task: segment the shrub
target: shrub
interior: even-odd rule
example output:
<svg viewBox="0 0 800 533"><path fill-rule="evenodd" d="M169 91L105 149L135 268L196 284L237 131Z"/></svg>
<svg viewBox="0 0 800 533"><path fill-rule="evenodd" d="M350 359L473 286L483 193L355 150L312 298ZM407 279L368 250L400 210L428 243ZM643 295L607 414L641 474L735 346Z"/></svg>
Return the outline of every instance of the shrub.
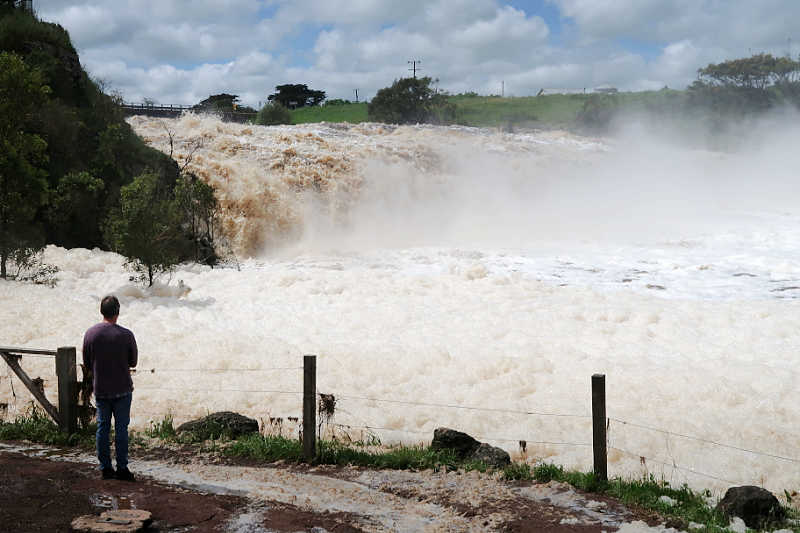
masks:
<svg viewBox="0 0 800 533"><path fill-rule="evenodd" d="M285 107L278 103L265 104L258 113L256 119L256 123L262 125L291 124L291 116L289 110Z"/></svg>
<svg viewBox="0 0 800 533"><path fill-rule="evenodd" d="M171 271L180 260L187 255L187 243L181 232L180 224L181 220L170 190L155 173L144 173L120 190L120 206L109 215L106 230L106 237L113 250L126 256L128 265L140 275L140 279L152 286L155 276L160 273Z"/></svg>
<svg viewBox="0 0 800 533"><path fill-rule="evenodd" d="M380 89L368 106L368 115L370 120L387 123L400 124L431 123L450 123L456 120L456 110L455 105L449 102L446 93L436 91L431 85L435 81L428 77L422 78L404 78L397 80L389 87Z"/></svg>

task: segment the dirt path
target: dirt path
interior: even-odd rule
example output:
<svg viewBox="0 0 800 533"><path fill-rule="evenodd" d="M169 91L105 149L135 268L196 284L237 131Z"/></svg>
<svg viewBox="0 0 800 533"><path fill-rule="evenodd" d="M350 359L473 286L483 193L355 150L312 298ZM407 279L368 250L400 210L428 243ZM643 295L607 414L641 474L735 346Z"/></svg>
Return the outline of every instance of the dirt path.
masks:
<svg viewBox="0 0 800 533"><path fill-rule="evenodd" d="M480 473L383 471L348 468L310 468L229 466L200 463L170 464L162 460L131 460L131 468L140 478L136 483L100 480L91 455L36 446L0 444L0 486L8 489L0 491L0 528L21 532L68 531L68 523L78 515L100 512L112 508L142 508L154 513L156 531L321 532L374 531L448 531L561 532L670 531L664 528L648 528L635 514L611 500L584 496L565 484L509 484Z"/></svg>

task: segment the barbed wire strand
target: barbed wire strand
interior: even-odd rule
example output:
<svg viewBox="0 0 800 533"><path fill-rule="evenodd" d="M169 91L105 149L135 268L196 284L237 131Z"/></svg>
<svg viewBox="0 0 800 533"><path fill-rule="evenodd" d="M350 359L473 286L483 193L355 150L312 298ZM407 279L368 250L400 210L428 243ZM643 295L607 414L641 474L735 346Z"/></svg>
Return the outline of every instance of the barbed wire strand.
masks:
<svg viewBox="0 0 800 533"><path fill-rule="evenodd" d="M256 393L290 394L293 395L302 395L304 392L292 391L270 390L235 389L200 389L178 388L146 387L137 386L135 390L165 391L170 392L202 392L206 393L227 392Z"/></svg>
<svg viewBox="0 0 800 533"><path fill-rule="evenodd" d="M776 459L790 462L800 464L800 460L765 452L762 452L741 447L717 442L709 439L673 432L659 428L631 422L609 417L610 420L621 424L657 432L668 435L680 437L721 447L744 452L756 455L770 457Z"/></svg>
<svg viewBox="0 0 800 533"><path fill-rule="evenodd" d="M203 372L210 373L233 372L263 372L276 371L299 370L303 370L303 367L273 367L269 368L263 368L259 369L249 368L214 369L165 369L151 368L137 369L135 373L137 376L141 375L145 376L148 374L176 372Z"/></svg>
<svg viewBox="0 0 800 533"><path fill-rule="evenodd" d="M608 449L615 450L627 455L633 457L665 466L692 473L692 474L724 482L733 485L741 485L741 483L698 471L691 468L679 466L679 465L647 457L640 454L636 454L614 446L609 446Z"/></svg>
<svg viewBox="0 0 800 533"><path fill-rule="evenodd" d="M554 441L536 441L525 439L516 439L495 437L483 436L478 435L476 438L485 440L501 442L519 442L524 441L528 444L559 445L578 446L591 446L591 444L585 443L560 442ZM337 427L341 427L349 429L360 429L377 430L397 432L409 434L430 435L430 431L423 432L421 431L413 431L405 429L399 429L368 425L360 426L356 426L344 424L330 424Z"/></svg>
<svg viewBox="0 0 800 533"><path fill-rule="evenodd" d="M405 400L383 399L376 398L345 395L334 395L338 399L370 401L384 403L389 403L429 407L439 407L456 409L469 410L515 414L539 416L565 417L574 418L583 418L590 419L591 415L565 414L530 411L510 410L495 408L485 408L452 404L443 404L424 402L416 402Z"/></svg>

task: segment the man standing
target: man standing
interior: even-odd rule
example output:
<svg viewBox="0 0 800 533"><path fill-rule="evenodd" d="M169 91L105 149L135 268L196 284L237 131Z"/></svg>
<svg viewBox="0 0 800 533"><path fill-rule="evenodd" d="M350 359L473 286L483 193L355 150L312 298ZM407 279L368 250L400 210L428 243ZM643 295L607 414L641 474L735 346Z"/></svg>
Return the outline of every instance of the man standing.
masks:
<svg viewBox="0 0 800 533"><path fill-rule="evenodd" d="M116 324L120 308L119 300L113 294L102 298L100 310L104 320L93 326L85 333L83 345L83 359L84 369L91 372L93 377L93 387L96 400L98 426L96 434L97 455L104 480L113 478L129 481L136 480L128 468L128 428L133 387L129 369L137 366L138 354L135 338L131 331ZM115 421L116 472L112 467L109 438L112 414Z"/></svg>

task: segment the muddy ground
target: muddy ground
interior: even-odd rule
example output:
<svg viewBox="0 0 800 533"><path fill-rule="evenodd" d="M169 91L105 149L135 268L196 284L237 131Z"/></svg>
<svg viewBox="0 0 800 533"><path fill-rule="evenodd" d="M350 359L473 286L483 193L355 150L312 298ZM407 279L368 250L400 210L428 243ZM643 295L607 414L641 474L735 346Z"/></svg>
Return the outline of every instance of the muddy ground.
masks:
<svg viewBox="0 0 800 533"><path fill-rule="evenodd" d="M635 531L653 531L644 522L654 525L660 521L655 515L628 510L615 501L593 495L583 495L561 484L501 483L476 473L467 475L379 471L352 468L214 465L190 463L186 457L170 464L161 459L132 459L131 468L138 476L136 483L103 479L86 452L66 452L28 445L0 446L0 531L29 532L67 532L74 517L114 509L136 508L151 511L155 521L150 531L195 532L273 532L442 531L563 532L610 533L637 523Z"/></svg>
<svg viewBox="0 0 800 533"><path fill-rule="evenodd" d="M274 502L253 502L243 496L216 495L164 484L142 476L134 483L115 480L102 480L98 471L90 465L32 457L19 453L0 453L0 531L17 532L69 532L71 521L79 515L97 514L110 509L144 509L152 512L155 521L149 531L204 532L235 531L241 515L251 515L256 507L263 512L262 530L281 532L310 531L315 527L338 533L362 531L348 523L352 521L345 514L308 512L291 505ZM259 531L251 524L242 528L246 531Z"/></svg>

